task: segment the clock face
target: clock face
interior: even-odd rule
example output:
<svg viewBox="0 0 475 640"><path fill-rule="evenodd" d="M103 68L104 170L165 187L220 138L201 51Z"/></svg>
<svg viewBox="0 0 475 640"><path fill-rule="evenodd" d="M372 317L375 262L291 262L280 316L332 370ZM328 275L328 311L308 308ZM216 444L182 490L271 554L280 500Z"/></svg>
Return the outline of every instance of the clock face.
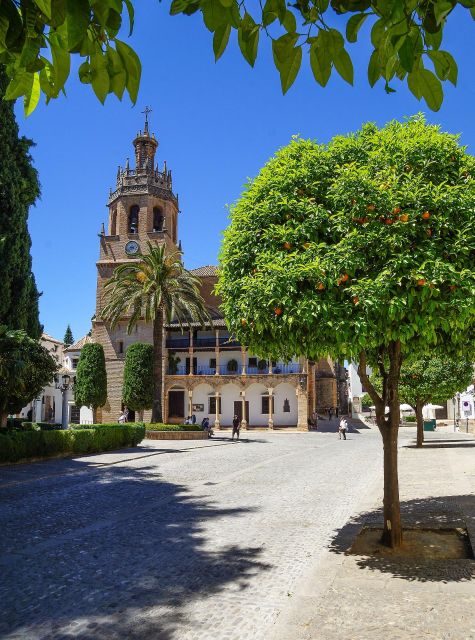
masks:
<svg viewBox="0 0 475 640"><path fill-rule="evenodd" d="M140 249L139 245L136 241L132 240L125 245L125 251L127 255L134 255L138 253Z"/></svg>

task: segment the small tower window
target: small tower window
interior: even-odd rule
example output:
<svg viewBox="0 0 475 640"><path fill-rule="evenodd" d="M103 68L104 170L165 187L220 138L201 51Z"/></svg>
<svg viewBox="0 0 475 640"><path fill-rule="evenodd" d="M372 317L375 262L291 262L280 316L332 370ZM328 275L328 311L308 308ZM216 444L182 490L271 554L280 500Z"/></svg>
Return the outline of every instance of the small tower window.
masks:
<svg viewBox="0 0 475 640"><path fill-rule="evenodd" d="M138 232L139 206L135 205L130 208L129 217L129 228L128 230L130 234L137 234Z"/></svg>
<svg viewBox="0 0 475 640"><path fill-rule="evenodd" d="M117 212L115 208L111 210L110 229L110 233L112 236L116 235Z"/></svg>
<svg viewBox="0 0 475 640"><path fill-rule="evenodd" d="M290 412L290 404L288 399L286 397L285 401L284 399L283 412Z"/></svg>
<svg viewBox="0 0 475 640"><path fill-rule="evenodd" d="M165 220L162 209L159 207L154 207L153 210L153 231L163 231L163 224Z"/></svg>

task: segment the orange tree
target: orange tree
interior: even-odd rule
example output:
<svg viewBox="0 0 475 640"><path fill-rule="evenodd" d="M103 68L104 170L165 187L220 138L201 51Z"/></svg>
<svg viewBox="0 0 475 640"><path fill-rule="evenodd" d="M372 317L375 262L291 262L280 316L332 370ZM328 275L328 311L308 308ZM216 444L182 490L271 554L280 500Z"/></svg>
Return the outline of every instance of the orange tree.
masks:
<svg viewBox="0 0 475 640"><path fill-rule="evenodd" d="M410 405L415 410L417 427L417 446L422 446L424 441L423 420L423 408L426 403L444 404L458 392L466 389L474 380L473 358L467 356L453 357L445 355L433 355L415 359L410 359L404 362L401 369L399 392L401 401ZM381 378L376 374L370 378L377 390L381 391Z"/></svg>
<svg viewBox="0 0 475 640"><path fill-rule="evenodd" d="M286 358L301 354L313 360L324 355L358 360L360 376L376 408L376 420L383 439L384 459L384 526L382 543L397 547L402 541L397 466L397 440L400 415L398 390L402 360L409 353L428 353L438 344L454 353L475 321L475 276L473 270L475 255L475 160L459 145L457 137L426 124L421 115L402 123L392 122L381 129L370 123L353 135L335 137L327 146L296 138L273 157L249 185L231 212L231 223L225 234L220 260L219 292L229 327L257 356ZM380 394L366 375L366 364L376 367L383 381ZM385 417L385 405L391 409Z"/></svg>

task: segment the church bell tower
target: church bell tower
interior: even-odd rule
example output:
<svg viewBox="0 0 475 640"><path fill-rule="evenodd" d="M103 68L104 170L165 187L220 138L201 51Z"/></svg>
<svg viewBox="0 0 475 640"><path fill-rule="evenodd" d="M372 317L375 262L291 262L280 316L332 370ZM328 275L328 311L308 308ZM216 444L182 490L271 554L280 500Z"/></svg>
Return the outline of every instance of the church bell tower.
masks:
<svg viewBox="0 0 475 640"><path fill-rule="evenodd" d="M109 212L107 233L104 227L99 235L100 253L97 268L96 314L93 324L93 339L104 346L108 379L108 400L102 411L102 421L116 421L122 409L122 387L125 352L130 343L140 341L152 343L152 328L141 321L131 336L126 334L126 321L119 323L113 331L101 318L101 312L106 303L103 293L104 286L117 266L138 259L139 254L148 252L148 243L155 245L165 244L170 251L177 250L178 197L172 190L172 174L165 161L161 170L156 163L156 154L159 144L154 134L150 133L148 116L151 111L147 106L144 111L145 119L143 131L139 131L133 141L135 161L135 167L131 169L128 157L124 167L118 166L115 189L111 189L107 205Z"/></svg>

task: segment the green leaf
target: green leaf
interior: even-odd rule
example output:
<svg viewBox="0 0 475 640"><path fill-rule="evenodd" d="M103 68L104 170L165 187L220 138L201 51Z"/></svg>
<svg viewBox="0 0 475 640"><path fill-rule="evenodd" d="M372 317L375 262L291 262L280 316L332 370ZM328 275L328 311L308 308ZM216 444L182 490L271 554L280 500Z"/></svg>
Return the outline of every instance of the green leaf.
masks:
<svg viewBox="0 0 475 640"><path fill-rule="evenodd" d="M301 65L302 55L301 47L293 47L298 39L298 34L285 34L278 39L272 41L272 47L275 66L278 70L280 75L282 91L285 94L295 80Z"/></svg>
<svg viewBox="0 0 475 640"><path fill-rule="evenodd" d="M25 116L29 116L33 112L37 105L39 101L40 93L40 85L39 74L35 73L33 76L33 82L30 89L29 94L24 95L24 110Z"/></svg>
<svg viewBox="0 0 475 640"><path fill-rule="evenodd" d="M296 19L294 15L291 11L287 10L283 22L282 20L282 24L288 33L293 33L296 31L297 27Z"/></svg>
<svg viewBox="0 0 475 640"><path fill-rule="evenodd" d="M104 57L101 53L97 52L96 54L91 56L90 64L91 72L91 82L93 90L99 100L103 104L109 92L110 82L106 61Z"/></svg>
<svg viewBox="0 0 475 640"><path fill-rule="evenodd" d="M127 9L129 20L129 34L127 35L131 36L133 32L134 24L134 16L135 14L134 7L131 0L124 0Z"/></svg>
<svg viewBox="0 0 475 640"><path fill-rule="evenodd" d="M259 26L254 21L252 17L246 12L241 23L241 25L238 30L238 42L242 55L251 66L254 66L257 54L259 38Z"/></svg>
<svg viewBox="0 0 475 640"><path fill-rule="evenodd" d="M352 85L353 83L353 78L354 74L352 61L349 55L345 49L341 49L333 58L333 63L337 71L343 79L347 82Z"/></svg>
<svg viewBox="0 0 475 640"><path fill-rule="evenodd" d="M369 15L364 13L359 13L354 15L348 20L346 28L346 37L348 41L353 43L357 41L357 38L359 30Z"/></svg>
<svg viewBox="0 0 475 640"><path fill-rule="evenodd" d="M420 100L422 96L431 110L435 111L439 110L443 100L443 93L442 86L438 78L429 70L421 68L408 75L408 85L413 94Z"/></svg>
<svg viewBox="0 0 475 640"><path fill-rule="evenodd" d="M66 4L67 10L66 20L68 36L68 50L73 51L78 47L85 36L89 25L90 15L90 8L88 0L67 0Z"/></svg>
<svg viewBox="0 0 475 640"><path fill-rule="evenodd" d="M127 78L126 87L133 105L136 102L140 83L141 73L141 64L137 55L133 49L123 42L117 39L115 42L117 52L119 53L127 73Z"/></svg>
<svg viewBox="0 0 475 640"><path fill-rule="evenodd" d="M433 63L437 76L442 80L449 80L455 87L457 83L458 69L456 62L451 54L445 51L428 51L427 54Z"/></svg>
<svg viewBox="0 0 475 640"><path fill-rule="evenodd" d="M370 58L368 66L368 80L371 87L373 87L377 81L381 76L381 67L379 59L379 50L374 50Z"/></svg>
<svg viewBox="0 0 475 640"><path fill-rule="evenodd" d="M440 25L446 16L453 10L454 4L448 0L438 0L438 2L434 3L434 14L436 19L437 25Z"/></svg>
<svg viewBox="0 0 475 640"><path fill-rule="evenodd" d="M415 44L413 39L408 35L404 40L398 51L399 60L404 70L410 73L413 69L415 60Z"/></svg>
<svg viewBox="0 0 475 640"><path fill-rule="evenodd" d="M9 22L6 16L0 15L0 48L5 48L6 45L5 42L6 35L8 31L9 26Z"/></svg>
<svg viewBox="0 0 475 640"><path fill-rule="evenodd" d="M126 86L127 74L120 56L112 47L108 46L106 53L108 65L107 67L110 83L110 90L116 95L119 100L121 100Z"/></svg>
<svg viewBox="0 0 475 640"><path fill-rule="evenodd" d="M51 0L33 0L36 5L43 14L50 20L51 20Z"/></svg>
<svg viewBox="0 0 475 640"><path fill-rule="evenodd" d="M326 48L322 46L312 46L310 53L310 62L312 71L316 81L324 88L327 84L331 74L331 58Z"/></svg>
<svg viewBox="0 0 475 640"><path fill-rule="evenodd" d="M228 24L218 28L215 32L213 38L213 49L215 56L215 61L217 61L222 55L225 50L228 43L231 30L231 26Z"/></svg>
<svg viewBox="0 0 475 640"><path fill-rule="evenodd" d="M188 4L187 0L173 0L170 7L170 15L176 15L182 13L187 8Z"/></svg>
<svg viewBox="0 0 475 640"><path fill-rule="evenodd" d="M229 8L233 5L234 1L235 0L219 0L223 7Z"/></svg>
<svg viewBox="0 0 475 640"><path fill-rule="evenodd" d="M89 84L91 83L92 75L91 67L89 63L90 62L84 61L80 66L78 70L78 74L81 82L84 84Z"/></svg>
<svg viewBox="0 0 475 640"><path fill-rule="evenodd" d="M17 70L11 79L5 92L5 100L14 100L23 95L27 95L30 93L33 82L33 78L34 74L21 70Z"/></svg>
<svg viewBox="0 0 475 640"><path fill-rule="evenodd" d="M58 33L52 33L50 36L50 44L51 48L54 73L54 85L56 92L55 98L57 97L64 86L70 72L70 53L66 50Z"/></svg>

